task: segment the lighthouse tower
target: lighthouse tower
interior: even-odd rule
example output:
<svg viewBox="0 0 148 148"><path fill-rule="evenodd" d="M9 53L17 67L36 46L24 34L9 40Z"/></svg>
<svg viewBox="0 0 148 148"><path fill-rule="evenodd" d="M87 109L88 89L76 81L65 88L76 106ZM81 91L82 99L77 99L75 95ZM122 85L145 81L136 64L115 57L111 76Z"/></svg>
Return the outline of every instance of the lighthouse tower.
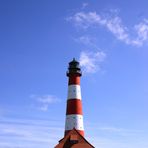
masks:
<svg viewBox="0 0 148 148"><path fill-rule="evenodd" d="M79 64L74 58L73 61L69 63L69 67L67 73L67 77L69 78L68 85L68 92L67 103L66 116L65 131L65 135L74 128L83 136L84 136L83 116L82 109L81 91L80 82L80 78L82 74L81 71Z"/></svg>
<svg viewBox="0 0 148 148"><path fill-rule="evenodd" d="M81 93L80 82L80 78L82 75L81 70L79 64L79 62L74 59L69 63L68 72L67 70L68 84L68 92L67 99L66 116L65 127L64 138L63 138L58 142L60 143L56 145L55 148L94 148L84 137L84 132L83 119L82 106Z"/></svg>

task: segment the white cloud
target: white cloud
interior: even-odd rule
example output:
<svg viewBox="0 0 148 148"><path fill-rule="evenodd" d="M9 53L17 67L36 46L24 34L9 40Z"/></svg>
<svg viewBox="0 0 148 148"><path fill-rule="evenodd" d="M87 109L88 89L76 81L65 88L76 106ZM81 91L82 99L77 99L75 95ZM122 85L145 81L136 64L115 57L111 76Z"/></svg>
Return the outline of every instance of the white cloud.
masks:
<svg viewBox="0 0 148 148"><path fill-rule="evenodd" d="M142 45L145 41L148 41L148 20L147 19L143 19L145 20L137 25L135 25L135 29L138 35L137 39L133 41L136 41L134 43L138 45Z"/></svg>
<svg viewBox="0 0 148 148"><path fill-rule="evenodd" d="M49 107L50 104L53 104L61 102L61 100L57 97L53 95L45 95L39 96L35 95L31 95L31 98L35 98L39 104L39 109L43 111L47 111Z"/></svg>
<svg viewBox="0 0 148 148"><path fill-rule="evenodd" d="M86 29L92 25L94 25L100 23L105 23L103 22L102 21L102 20L99 15L98 16L96 12L83 13L85 12L79 12L75 14L74 15L67 18L68 21L70 21L74 22L75 25L83 28Z"/></svg>
<svg viewBox="0 0 148 148"><path fill-rule="evenodd" d="M117 39L122 40L128 44L129 42L129 37L127 33L126 32L127 28L123 26L122 22L120 18L116 16L117 17L112 18L108 20L105 21L107 22L103 25L107 25L106 26L110 32L111 32L115 35Z"/></svg>
<svg viewBox="0 0 148 148"><path fill-rule="evenodd" d="M94 27L103 26L114 35L117 39L122 41L127 44L138 46L142 46L146 40L147 42L148 40L148 20L146 19L145 19L137 25L135 25L135 34L137 34L137 36L131 37L130 34L129 30L125 25L124 26L120 17L116 15L112 16L113 15L108 14L105 16L98 14L95 12L78 12L73 15L67 18L67 20L72 22L75 26L85 29L85 30L89 28L90 27Z"/></svg>
<svg viewBox="0 0 148 148"><path fill-rule="evenodd" d="M95 52L87 52L83 51L82 53L81 51L80 58L80 64L84 70L85 73L94 73L98 70L100 70L100 63L103 62L106 56L106 55L105 53L101 51Z"/></svg>

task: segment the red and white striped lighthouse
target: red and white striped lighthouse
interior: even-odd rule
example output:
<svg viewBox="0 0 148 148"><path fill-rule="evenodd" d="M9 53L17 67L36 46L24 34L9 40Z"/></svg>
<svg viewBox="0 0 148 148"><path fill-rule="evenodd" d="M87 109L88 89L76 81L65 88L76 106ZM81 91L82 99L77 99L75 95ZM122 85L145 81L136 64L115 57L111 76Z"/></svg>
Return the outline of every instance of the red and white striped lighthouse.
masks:
<svg viewBox="0 0 148 148"><path fill-rule="evenodd" d="M81 91L80 82L80 78L82 74L81 71L79 64L74 58L73 61L70 62L69 65L67 73L67 77L69 77L68 86L67 106L66 113L65 130L65 137L68 133L68 132L74 129L76 129L83 137L84 135L83 117L82 108Z"/></svg>
<svg viewBox="0 0 148 148"><path fill-rule="evenodd" d="M66 115L65 130L65 134L64 136L55 147L56 148L94 148L94 146L92 145L85 139L84 134L83 120L82 105L81 95L80 80L81 75L82 75L80 67L78 62L74 59L69 64L69 65L67 73L68 79L69 77L68 84L68 91L67 102Z"/></svg>

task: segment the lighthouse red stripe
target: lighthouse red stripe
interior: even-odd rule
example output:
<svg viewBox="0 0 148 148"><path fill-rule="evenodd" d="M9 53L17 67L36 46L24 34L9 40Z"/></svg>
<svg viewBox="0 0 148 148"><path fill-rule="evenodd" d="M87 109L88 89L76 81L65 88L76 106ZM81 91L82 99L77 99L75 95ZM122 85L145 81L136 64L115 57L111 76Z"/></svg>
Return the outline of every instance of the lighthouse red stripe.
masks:
<svg viewBox="0 0 148 148"><path fill-rule="evenodd" d="M72 85L73 84L80 85L80 77L77 75L71 75L69 78L69 83L67 84Z"/></svg>
<svg viewBox="0 0 148 148"><path fill-rule="evenodd" d="M82 111L82 101L79 99L71 99L67 101L67 108L66 115L74 114L78 114L82 115L83 114Z"/></svg>
<svg viewBox="0 0 148 148"><path fill-rule="evenodd" d="M81 134L84 138L84 131L82 130L76 130ZM72 130L66 130L65 132L65 136L66 135Z"/></svg>

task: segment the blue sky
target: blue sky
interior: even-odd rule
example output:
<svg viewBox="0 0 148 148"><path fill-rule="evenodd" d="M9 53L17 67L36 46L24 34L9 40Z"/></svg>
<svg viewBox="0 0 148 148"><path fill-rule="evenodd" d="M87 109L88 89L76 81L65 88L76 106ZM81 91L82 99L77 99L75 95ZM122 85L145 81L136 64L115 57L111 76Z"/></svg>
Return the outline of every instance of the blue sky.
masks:
<svg viewBox="0 0 148 148"><path fill-rule="evenodd" d="M0 0L0 98L0 148L45 148L54 147L63 136L64 132L65 116L67 93L67 81L66 72L68 63L74 57L80 61L83 72L83 76L81 80L82 97L83 101L84 125L86 138L97 148L148 148L148 110L147 106L148 102L148 48L148 12L147 8L148 2L145 0L127 0L123 1L111 0L95 1L87 0L71 1L65 0L61 1L55 0L12 0Z"/></svg>

